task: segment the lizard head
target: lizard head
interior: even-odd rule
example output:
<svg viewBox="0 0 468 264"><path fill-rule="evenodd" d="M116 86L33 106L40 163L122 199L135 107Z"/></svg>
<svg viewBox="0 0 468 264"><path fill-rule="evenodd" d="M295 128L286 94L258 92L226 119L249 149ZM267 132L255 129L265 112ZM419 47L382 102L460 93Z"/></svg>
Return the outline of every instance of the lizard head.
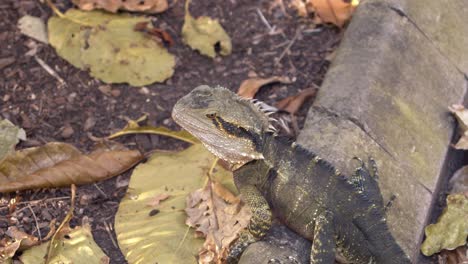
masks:
<svg viewBox="0 0 468 264"><path fill-rule="evenodd" d="M218 157L234 165L242 165L254 159L264 159L261 152L263 135L268 130L270 125L268 116L256 105L250 101L242 98L225 88L219 87L214 88L204 85L196 88L177 102L173 109L172 114L173 119L182 127L199 139L210 151Z"/></svg>

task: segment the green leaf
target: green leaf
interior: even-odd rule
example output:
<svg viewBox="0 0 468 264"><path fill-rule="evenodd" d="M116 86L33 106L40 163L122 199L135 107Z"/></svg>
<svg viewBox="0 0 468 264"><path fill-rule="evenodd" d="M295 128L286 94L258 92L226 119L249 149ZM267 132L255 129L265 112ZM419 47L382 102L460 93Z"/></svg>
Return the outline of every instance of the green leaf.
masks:
<svg viewBox="0 0 468 264"><path fill-rule="evenodd" d="M55 17L50 18L48 22L49 40L59 55L75 66L81 69L89 69L91 75L107 83L128 83L135 86L141 86L163 81L171 77L174 71L175 59L161 44L141 32L135 31L135 24L142 22L151 22L148 18L125 15L110 14L99 11L84 12L76 9L70 9L65 14L65 18Z"/></svg>
<svg viewBox="0 0 468 264"><path fill-rule="evenodd" d="M216 56L215 45L219 43L220 49L220 54L225 56L231 54L232 48L231 39L220 24L219 21L206 16L202 16L196 19L193 18L190 13L188 7L190 3L190 0L186 0L185 13L185 19L182 31L183 41L193 49L197 50L202 54L213 58Z"/></svg>
<svg viewBox="0 0 468 264"><path fill-rule="evenodd" d="M198 143L183 151L176 153L163 152L154 154L147 163L139 165L133 172L129 185L128 192L120 204L115 220L115 228L119 245L124 255L129 263L197 263L196 257L203 244L203 239L195 238L194 231L185 224L186 216L185 211L187 194L202 187L207 180L207 174L215 157L205 149L202 145ZM212 176L216 180L234 192L235 190L231 172L217 166ZM154 197L163 195L168 195L167 199L160 201L159 207L155 208L150 205Z"/></svg>
<svg viewBox="0 0 468 264"><path fill-rule="evenodd" d="M468 233L468 198L463 194L453 194L447 196L447 206L439 218L436 224L428 225L425 229L426 238L421 247L421 250L424 255L429 256L441 251L443 249L453 250L459 246L466 244Z"/></svg>

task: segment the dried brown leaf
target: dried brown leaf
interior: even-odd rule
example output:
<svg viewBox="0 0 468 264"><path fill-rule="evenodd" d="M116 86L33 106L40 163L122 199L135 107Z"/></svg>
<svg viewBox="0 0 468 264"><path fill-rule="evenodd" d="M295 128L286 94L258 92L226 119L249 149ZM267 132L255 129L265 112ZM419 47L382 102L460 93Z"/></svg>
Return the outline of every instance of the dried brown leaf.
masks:
<svg viewBox="0 0 468 264"><path fill-rule="evenodd" d="M262 78L256 77L245 80L242 82L238 90L237 94L242 97L251 99L252 98L253 98L260 88L265 85L271 83L278 82L287 84L292 83L292 80L288 77L272 76L274 77L266 78Z"/></svg>
<svg viewBox="0 0 468 264"><path fill-rule="evenodd" d="M170 195L165 193L161 193L163 194L158 194L153 197L147 204L148 205L152 207L157 207L160 203L160 202L165 200L170 197Z"/></svg>
<svg viewBox="0 0 468 264"><path fill-rule="evenodd" d="M0 192L9 192L19 190L37 188L60 187L72 184L83 184L105 179L120 174L132 167L143 158L142 154L138 151L130 150L107 150L99 149L87 155L83 154L73 146L63 143L49 143L44 146L26 149L13 153L5 157L0 163Z"/></svg>
<svg viewBox="0 0 468 264"><path fill-rule="evenodd" d="M72 0L73 3L83 10L88 11L96 9L103 9L114 13L118 11L119 9L122 10L151 13L159 13L164 11L168 8L168 4L167 0Z"/></svg>
<svg viewBox="0 0 468 264"><path fill-rule="evenodd" d="M240 199L236 197L227 189L223 185L209 181L205 188L194 191L187 198L187 208L185 209L187 216L186 224L196 229L197 233L201 236L206 237L203 247L199 253L199 263L223 263L227 256L229 247L238 236L239 232L247 226L249 222L251 214L249 209L241 203Z"/></svg>
<svg viewBox="0 0 468 264"><path fill-rule="evenodd" d="M463 105L455 104L451 106L449 106L450 113L451 111L455 116L458 122L459 126L459 132L461 135L460 139L458 141L454 146L457 149L464 149L464 150L468 149L468 111Z"/></svg>
<svg viewBox="0 0 468 264"><path fill-rule="evenodd" d="M463 245L465 246L461 246L454 250L443 250L440 254L438 259L438 263L441 264L464 264L468 263L468 245Z"/></svg>
<svg viewBox="0 0 468 264"><path fill-rule="evenodd" d="M21 241L20 245L18 249L21 251L36 245L39 244L39 239L36 237L19 230L17 227L13 226L10 226L6 232L8 236L16 241Z"/></svg>
<svg viewBox="0 0 468 264"><path fill-rule="evenodd" d="M356 7L360 2L357 0L348 1L342 0L292 0L292 6L297 10L299 15L305 17L311 13L315 14L314 19L314 23L318 24L327 23L331 23L341 28L351 17Z"/></svg>
<svg viewBox="0 0 468 264"><path fill-rule="evenodd" d="M279 109L283 110L292 114L298 113L297 112L305 101L307 99L316 95L317 89L315 88L308 88L301 91L295 95L287 97L278 102L275 106Z"/></svg>

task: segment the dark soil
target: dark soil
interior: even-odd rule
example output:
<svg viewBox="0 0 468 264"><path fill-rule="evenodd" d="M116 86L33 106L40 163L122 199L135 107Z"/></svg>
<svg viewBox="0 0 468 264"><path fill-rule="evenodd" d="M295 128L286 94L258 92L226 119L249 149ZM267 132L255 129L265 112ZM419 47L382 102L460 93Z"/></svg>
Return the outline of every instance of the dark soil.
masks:
<svg viewBox="0 0 468 264"><path fill-rule="evenodd" d="M316 28L309 20L297 17L294 11L287 7L285 13L278 7L270 8L273 1L230 0L226 1L196 0L190 7L193 16L203 15L218 18L233 41L233 54L212 60L183 45L180 33L184 16L183 1L178 1L164 13L155 16L155 26L166 30L176 42L169 49L177 58L174 76L164 83L137 88L124 84L106 84L89 76L87 72L76 69L57 55L53 48L36 42L20 34L16 25L19 18L26 14L42 17L45 21L52 14L48 7L35 0L3 0L0 4L0 81L0 117L8 119L27 131L28 140L19 144L18 149L36 146L58 141L70 143L85 152L90 151L95 143L96 138L104 137L122 128L128 119L136 119L144 114L148 115L147 124L179 129L170 116L172 107L178 99L200 84L221 85L236 91L251 71L262 77L279 76L288 76L295 79L294 83L286 85L266 85L256 96L270 105L305 88L320 86L329 64L325 57L333 51L341 37L340 31L331 27ZM30 234L43 237L48 233L50 220L56 219L58 224L69 210L70 188L61 189L35 190L0 195L0 240L9 226L16 226ZM116 240L112 227L119 202L125 193L131 171L123 175L78 188L76 205L72 224L79 225L85 215L91 220L94 238L110 258L112 263L126 263L117 245L112 242ZM176 150L183 148L184 144L172 139L156 136L139 135L121 138L120 142L147 152L154 148ZM37 43L38 49L37 56L56 71L66 84L62 85L39 65L34 57L24 55ZM302 126L307 110L311 103L310 99L298 112L291 125L293 133ZM72 5L67 1L55 1L60 10L64 10ZM258 13L262 14L275 30L271 33ZM9 209L8 205L14 197L16 201L16 209Z"/></svg>

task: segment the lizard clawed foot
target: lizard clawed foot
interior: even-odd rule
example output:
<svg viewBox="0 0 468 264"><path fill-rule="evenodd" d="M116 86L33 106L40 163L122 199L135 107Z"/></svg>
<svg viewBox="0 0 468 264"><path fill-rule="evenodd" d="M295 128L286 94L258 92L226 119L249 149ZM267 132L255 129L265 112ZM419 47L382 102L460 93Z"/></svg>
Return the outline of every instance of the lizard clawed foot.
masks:
<svg viewBox="0 0 468 264"><path fill-rule="evenodd" d="M242 254L249 245L257 241L254 237L249 231L245 230L240 233L240 235L238 239L231 248L229 252L229 254L227 258L226 263L230 264L234 264L238 263Z"/></svg>

